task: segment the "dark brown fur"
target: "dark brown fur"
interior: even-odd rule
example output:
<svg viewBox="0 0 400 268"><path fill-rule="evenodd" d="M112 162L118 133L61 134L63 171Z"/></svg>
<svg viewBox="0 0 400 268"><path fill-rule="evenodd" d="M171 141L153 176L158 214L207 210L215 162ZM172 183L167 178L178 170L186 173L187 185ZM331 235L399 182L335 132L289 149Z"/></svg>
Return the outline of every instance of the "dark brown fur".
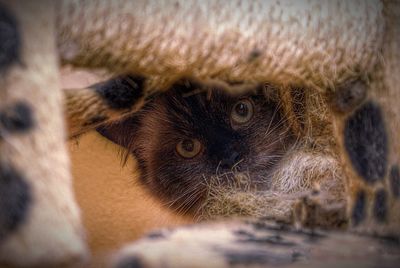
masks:
<svg viewBox="0 0 400 268"><path fill-rule="evenodd" d="M178 84L149 103L136 115L99 129L100 133L124 147L137 158L141 172L141 180L155 196L159 197L166 205L184 213L189 212L193 213L200 208L207 194L208 186L218 179L218 183L231 183L235 178L235 174L241 172L249 180L247 187L254 189L269 189L271 181L271 172L286 151L292 140L289 128L284 118L279 104L270 97L275 92L272 87L254 86L252 92L237 96L229 95L214 85L212 90L196 83L185 81ZM231 111L237 100L250 99L254 108L254 114L250 121L242 125L231 123ZM177 153L176 146L182 139L198 139L202 145L202 150L198 155L190 159L184 158Z"/></svg>

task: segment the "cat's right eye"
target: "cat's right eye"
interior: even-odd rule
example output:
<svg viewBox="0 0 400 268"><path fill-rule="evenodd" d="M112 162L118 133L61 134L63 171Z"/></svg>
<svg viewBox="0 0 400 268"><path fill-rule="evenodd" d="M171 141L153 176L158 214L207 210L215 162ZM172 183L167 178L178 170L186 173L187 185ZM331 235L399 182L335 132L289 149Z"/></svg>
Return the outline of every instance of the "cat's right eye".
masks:
<svg viewBox="0 0 400 268"><path fill-rule="evenodd" d="M233 106L230 117L231 117L231 123L234 125L241 125L246 123L250 121L250 120L253 116L254 112L254 108L252 100L248 98L246 99L242 99L240 100Z"/></svg>
<svg viewBox="0 0 400 268"><path fill-rule="evenodd" d="M202 146L199 140L195 139L185 139L181 141L176 145L176 150L178 154L184 158L192 158L198 155L200 152L202 148Z"/></svg>

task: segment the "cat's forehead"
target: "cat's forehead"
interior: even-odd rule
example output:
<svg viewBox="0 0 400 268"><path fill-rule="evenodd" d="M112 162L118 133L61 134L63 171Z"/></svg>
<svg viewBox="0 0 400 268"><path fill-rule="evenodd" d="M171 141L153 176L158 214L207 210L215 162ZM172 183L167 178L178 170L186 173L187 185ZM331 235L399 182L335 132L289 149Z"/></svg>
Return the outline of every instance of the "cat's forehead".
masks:
<svg viewBox="0 0 400 268"><path fill-rule="evenodd" d="M263 84L241 83L229 84L220 82L216 82L202 83L191 80L183 80L173 85L168 95L174 97L181 98L189 102L196 101L200 104L208 102L211 106L213 105L217 105L220 103L236 101L239 98L248 96L253 95L260 92L263 87ZM237 92L243 92L238 95ZM235 92L237 94L232 94Z"/></svg>
<svg viewBox="0 0 400 268"><path fill-rule="evenodd" d="M207 90L203 90L188 92L184 92L176 90L172 90L166 94L163 100L163 103L170 118L176 119L187 123L191 122L224 123L228 114L229 114L232 107L238 100L245 96L232 96L218 89L211 90Z"/></svg>
<svg viewBox="0 0 400 268"><path fill-rule="evenodd" d="M169 126L165 131L172 129L177 132L183 134L189 134L194 131L198 133L210 132L214 129L223 130L228 130L231 128L230 115L235 104L239 101L245 98L251 98L259 109L266 100L263 92L259 85L248 87L251 90L245 90L245 93L238 95L232 95L228 93L229 91L218 86L214 87L206 86L203 84L197 85L193 83L182 83L172 87L170 90L162 94L150 107L155 113L147 113L148 116L154 117L155 121L162 123L163 127Z"/></svg>
<svg viewBox="0 0 400 268"><path fill-rule="evenodd" d="M197 107L210 110L211 109L223 110L227 108L227 106L233 102L235 102L238 97L231 96L228 94L218 89L211 90L203 90L195 91L187 93L183 92L180 92L176 90L169 93L167 98L171 100L177 104L187 107L187 109L196 109Z"/></svg>

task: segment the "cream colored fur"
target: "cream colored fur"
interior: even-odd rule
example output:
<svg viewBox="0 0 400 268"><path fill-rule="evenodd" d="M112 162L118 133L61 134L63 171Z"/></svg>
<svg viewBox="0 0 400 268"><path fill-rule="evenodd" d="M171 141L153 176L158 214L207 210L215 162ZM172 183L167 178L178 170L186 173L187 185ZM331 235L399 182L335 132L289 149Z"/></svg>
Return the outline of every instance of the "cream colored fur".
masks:
<svg viewBox="0 0 400 268"><path fill-rule="evenodd" d="M36 108L33 115L34 121L34 131L28 135L21 134L15 135L2 134L6 138L0 145L0 160L11 164L20 171L30 187L33 197L28 214L27 221L4 241L0 244L0 260L20 265L29 266L33 264L45 262L56 263L67 261L74 261L86 257L86 244L78 207L75 201L69 167L69 161L64 141L66 137L63 115L62 98L59 84L58 63L54 38L55 31L54 24L54 8L51 2L39 4L32 2L18 3L14 2L8 3L9 7L16 14L23 37L22 56L23 63L18 66L13 66L8 75L0 78L0 108L21 100Z"/></svg>

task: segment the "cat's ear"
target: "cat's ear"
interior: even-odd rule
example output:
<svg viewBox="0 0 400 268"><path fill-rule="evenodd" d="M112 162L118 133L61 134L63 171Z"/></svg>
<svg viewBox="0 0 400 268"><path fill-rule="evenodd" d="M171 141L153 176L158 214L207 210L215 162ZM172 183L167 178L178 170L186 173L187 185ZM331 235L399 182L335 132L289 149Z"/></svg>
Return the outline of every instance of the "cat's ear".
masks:
<svg viewBox="0 0 400 268"><path fill-rule="evenodd" d="M106 124L97 128L97 132L109 140L125 148L129 148L135 138L140 123L137 117L132 116L125 119L118 121Z"/></svg>

